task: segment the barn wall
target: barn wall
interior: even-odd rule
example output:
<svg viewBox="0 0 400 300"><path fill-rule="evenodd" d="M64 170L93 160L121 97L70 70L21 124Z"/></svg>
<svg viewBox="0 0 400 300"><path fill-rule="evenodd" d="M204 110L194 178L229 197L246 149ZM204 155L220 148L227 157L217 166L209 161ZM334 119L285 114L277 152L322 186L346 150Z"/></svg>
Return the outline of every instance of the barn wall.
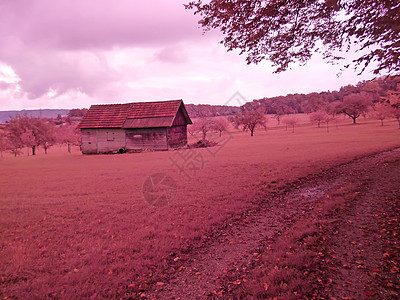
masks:
<svg viewBox="0 0 400 300"><path fill-rule="evenodd" d="M126 129L126 150L139 150L143 149L160 150L168 150L167 143L167 130L164 126L164 128L154 128L132 129Z"/></svg>
<svg viewBox="0 0 400 300"><path fill-rule="evenodd" d="M172 126L174 126L183 125L181 126L187 125L187 121L185 116L183 112L182 105L181 105L176 115L173 123Z"/></svg>
<svg viewBox="0 0 400 300"><path fill-rule="evenodd" d="M116 152L120 149L125 147L125 133L123 129L81 129L82 139L82 144L81 149L83 154L105 153Z"/></svg>
<svg viewBox="0 0 400 300"><path fill-rule="evenodd" d="M182 147L187 145L187 128L186 124L181 126L173 126L169 128L168 129L168 144L169 148L177 148Z"/></svg>
<svg viewBox="0 0 400 300"><path fill-rule="evenodd" d="M97 134L96 129L81 129L81 140L82 138L81 145L81 150L83 154L92 154L97 153Z"/></svg>
<svg viewBox="0 0 400 300"><path fill-rule="evenodd" d="M98 129L97 132L97 138L98 152L101 153L105 153L116 152L120 149L125 147L125 133L123 129Z"/></svg>

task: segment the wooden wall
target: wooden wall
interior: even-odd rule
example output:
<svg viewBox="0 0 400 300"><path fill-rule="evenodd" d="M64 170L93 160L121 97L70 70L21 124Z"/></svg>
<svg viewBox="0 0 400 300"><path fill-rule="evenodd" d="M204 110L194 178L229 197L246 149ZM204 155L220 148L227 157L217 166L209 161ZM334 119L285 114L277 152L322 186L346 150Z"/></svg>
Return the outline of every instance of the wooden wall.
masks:
<svg viewBox="0 0 400 300"><path fill-rule="evenodd" d="M173 123L172 126L183 125L181 126L187 125L187 121L185 117L183 112L182 105L181 105L176 115Z"/></svg>
<svg viewBox="0 0 400 300"><path fill-rule="evenodd" d="M181 125L179 126L173 126L169 128L168 129L168 147L171 148L177 148L182 147L187 145L187 126L185 125Z"/></svg>
<svg viewBox="0 0 400 300"><path fill-rule="evenodd" d="M81 129L82 141L81 149L82 153L86 154L107 153L117 152L120 148L125 148L125 133L123 129Z"/></svg>
<svg viewBox="0 0 400 300"><path fill-rule="evenodd" d="M131 150L144 150L148 149L153 150L168 150L168 148L179 148L187 145L187 125L178 125L168 128L164 127L156 128L130 129L81 129L82 141L81 150L83 154L112 153L117 151L122 148L128 151Z"/></svg>
<svg viewBox="0 0 400 300"><path fill-rule="evenodd" d="M132 129L126 129L126 150L139 150L143 149L160 150L168 150L167 143L167 128L154 128Z"/></svg>

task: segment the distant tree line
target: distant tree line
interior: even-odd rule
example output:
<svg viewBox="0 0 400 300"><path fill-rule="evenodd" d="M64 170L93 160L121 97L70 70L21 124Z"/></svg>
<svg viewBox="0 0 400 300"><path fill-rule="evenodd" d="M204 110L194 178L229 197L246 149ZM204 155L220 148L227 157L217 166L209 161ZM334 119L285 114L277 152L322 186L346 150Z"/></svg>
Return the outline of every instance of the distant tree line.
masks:
<svg viewBox="0 0 400 300"><path fill-rule="evenodd" d="M190 117L192 118L207 117L226 116L235 114L241 111L240 107L234 106L215 105L203 104L197 104L199 105L191 104L185 104L186 109Z"/></svg>
<svg viewBox="0 0 400 300"><path fill-rule="evenodd" d="M293 133L297 123L297 119L294 115L298 113L305 113L310 114L310 121L320 127L322 123L326 124L327 131L329 131L329 123L333 121L338 114L347 115L355 125L360 116L364 117L368 114L380 121L382 126L385 119L394 118L398 121L400 129L400 76L393 76L380 78L373 80L360 82L356 86L350 85L343 87L338 91L303 94L290 94L285 96L257 99L247 103L242 106L235 109L228 107L224 112L228 114L228 119L235 128L240 128L245 131L249 131L252 137L256 128L259 127L266 128L267 114L273 114L279 126L284 115L284 126L292 128ZM222 115L213 110L221 108L208 105L194 105L190 108L196 113L193 117L197 118L193 127L193 131L202 132L204 141L207 131L215 131L215 122L209 117ZM221 127L226 128L226 124Z"/></svg>
<svg viewBox="0 0 400 300"><path fill-rule="evenodd" d="M64 144L68 146L68 152L71 152L71 145L79 145L79 135L75 124L66 122L56 126L58 120L36 117L29 117L25 115L21 116L11 117L9 121L0 129L0 153L3 158L3 151L10 151L16 156L22 153L23 148L27 148L27 155L31 154L36 156L36 151L38 147L44 148L45 154L47 154L49 148L56 144Z"/></svg>

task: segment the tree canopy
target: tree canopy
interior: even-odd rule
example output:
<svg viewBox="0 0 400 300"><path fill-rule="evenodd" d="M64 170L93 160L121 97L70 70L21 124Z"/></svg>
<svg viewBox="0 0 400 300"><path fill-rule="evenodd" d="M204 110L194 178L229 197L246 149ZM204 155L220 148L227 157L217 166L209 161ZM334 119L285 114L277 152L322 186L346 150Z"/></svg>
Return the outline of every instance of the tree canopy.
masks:
<svg viewBox="0 0 400 300"><path fill-rule="evenodd" d="M264 60L269 60L276 68L275 72L281 72L287 70L291 64L296 62L305 63L310 59L315 52L320 52L327 60L334 61L342 59L342 53L351 49L358 50L358 57L344 67L354 66L363 72L370 63L374 62L374 73L378 74L383 72L394 73L400 71L399 57L400 49L400 2L392 0L213 0L209 1L197 0L188 3L185 7L189 9L194 9L196 14L201 14L199 23L207 30L218 27L224 35L222 42L228 50L240 49L240 54L247 54L247 63L258 63Z"/></svg>

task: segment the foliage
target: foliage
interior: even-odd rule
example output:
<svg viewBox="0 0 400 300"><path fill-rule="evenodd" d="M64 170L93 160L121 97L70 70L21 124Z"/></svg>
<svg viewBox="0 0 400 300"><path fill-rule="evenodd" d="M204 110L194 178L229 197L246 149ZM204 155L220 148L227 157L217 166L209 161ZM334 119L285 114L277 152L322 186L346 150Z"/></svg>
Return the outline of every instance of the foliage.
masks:
<svg viewBox="0 0 400 300"><path fill-rule="evenodd" d="M286 129L288 126L292 127L292 132L293 134L295 132L295 128L298 123L298 119L295 117L289 117L285 119L284 118L284 122L286 125Z"/></svg>
<svg viewBox="0 0 400 300"><path fill-rule="evenodd" d="M266 128L266 124L267 120L262 110L260 109L244 109L243 111L233 116L229 119L231 121L235 128L237 128L242 127L243 131L250 131L251 136L255 135L254 134L255 128L259 127L263 127Z"/></svg>
<svg viewBox="0 0 400 300"><path fill-rule="evenodd" d="M221 138L222 132L227 131L229 125L227 121L224 117L219 117L221 118L215 118L213 121L212 125L212 129L218 132Z"/></svg>
<svg viewBox="0 0 400 300"><path fill-rule="evenodd" d="M11 118L7 124L5 129L7 133L8 139L11 146L11 150L15 156L19 153L21 148L27 147L32 149L32 155L35 155L36 147L41 145L45 150L46 155L47 153L47 149L54 144L56 140L54 128L55 127L53 123L46 119L33 117L29 117L25 116L16 116L15 118ZM29 149L28 154L29 156Z"/></svg>
<svg viewBox="0 0 400 300"><path fill-rule="evenodd" d="M315 112L310 115L310 119L311 123L319 125L318 126L318 128L320 128L320 124L324 121L325 121L327 117L327 113L325 111L321 110Z"/></svg>
<svg viewBox="0 0 400 300"><path fill-rule="evenodd" d="M58 127L56 133L57 131L56 137L57 135L57 143L67 145L68 149L68 152L71 153L71 145L80 145L80 134L78 128L75 126L70 124L66 124Z"/></svg>
<svg viewBox="0 0 400 300"><path fill-rule="evenodd" d="M362 113L367 111L372 102L370 95L364 92L360 93L356 93L345 96L343 102L338 108L338 112L344 114L348 116L353 119L353 124L356 124L356 120Z"/></svg>
<svg viewBox="0 0 400 300"><path fill-rule="evenodd" d="M9 149L10 146L9 143L6 132L5 131L0 129L0 155L2 159L3 157L3 152Z"/></svg>
<svg viewBox="0 0 400 300"><path fill-rule="evenodd" d="M385 0L324 0L293 1L273 0L269 1L255 0L213 0L209 1L197 0L189 2L185 7L189 9L194 9L196 14L200 14L202 18L198 23L207 30L218 27L224 35L223 44L230 51L236 49L242 54L247 53L247 63L258 63L266 59L270 61L276 68L275 72L281 72L287 70L292 63L299 62L303 64L307 62L315 52L319 52L327 59L331 61L337 61L343 58L336 53L350 50L361 50L361 55L351 63L356 67L361 66L361 73L372 62L377 63L373 73L379 74L383 71L394 72L400 71L399 59L400 45L398 41L400 30L398 24L400 16L399 1Z"/></svg>
<svg viewBox="0 0 400 300"><path fill-rule="evenodd" d="M83 117L86 113L89 110L85 108L82 109L71 109L68 114L68 117Z"/></svg>
<svg viewBox="0 0 400 300"><path fill-rule="evenodd" d="M400 92L396 91L389 91L388 94L387 100L391 107L391 113L394 118L398 121L399 125L399 130L400 128Z"/></svg>
<svg viewBox="0 0 400 300"><path fill-rule="evenodd" d="M381 126L384 126L383 122L386 118L390 117L391 113L391 108L389 104L385 103L376 103L373 109L373 115L376 119L381 121Z"/></svg>
<svg viewBox="0 0 400 300"><path fill-rule="evenodd" d="M186 104L185 106L189 115L193 118L204 117L223 116L232 115L239 112L240 108L236 106L219 105L197 104L199 105L191 104Z"/></svg>
<svg viewBox="0 0 400 300"><path fill-rule="evenodd" d="M207 133L214 130L214 122L213 118L205 117L201 117L193 121L193 126L192 124L189 128L189 132L194 135L195 134L200 133L202 136L202 140L205 141L207 136Z"/></svg>

